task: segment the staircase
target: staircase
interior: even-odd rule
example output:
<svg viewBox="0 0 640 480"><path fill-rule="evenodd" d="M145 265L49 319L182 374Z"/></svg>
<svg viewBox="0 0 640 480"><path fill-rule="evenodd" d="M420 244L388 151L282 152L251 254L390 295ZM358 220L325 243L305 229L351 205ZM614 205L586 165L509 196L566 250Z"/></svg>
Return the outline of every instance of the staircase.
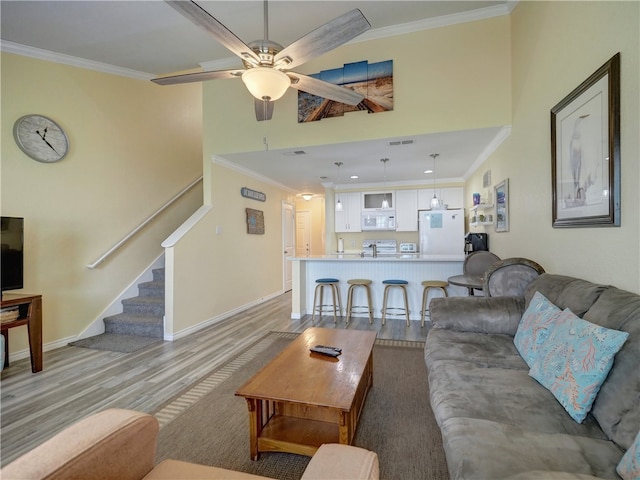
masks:
<svg viewBox="0 0 640 480"><path fill-rule="evenodd" d="M164 338L163 320L165 305L164 293L165 285L165 272L163 268L153 269L153 281L138 284L139 296L122 300L123 313L110 316L103 319L105 326L105 333L140 336L158 338Z"/></svg>

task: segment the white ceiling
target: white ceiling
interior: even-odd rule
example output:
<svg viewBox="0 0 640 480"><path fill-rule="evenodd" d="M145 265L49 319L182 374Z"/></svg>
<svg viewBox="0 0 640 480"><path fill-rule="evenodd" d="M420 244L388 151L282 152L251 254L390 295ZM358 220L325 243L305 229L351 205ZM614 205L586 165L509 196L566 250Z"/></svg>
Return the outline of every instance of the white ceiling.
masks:
<svg viewBox="0 0 640 480"><path fill-rule="evenodd" d="M144 79L201 66L210 69L232 68L241 65L232 54L162 1L15 1L1 0L0 7L2 50L49 59ZM300 146L306 155L294 155L291 150L229 155L225 160L269 178L297 192L323 193L322 182L336 183L338 169L333 163L341 160L340 185L383 183L383 166L379 158L390 158L386 170L387 182L432 181L423 171L434 164L428 154L439 153L436 168L437 178L462 179L505 132L498 128L317 147ZM354 40L359 41L509 13L515 3L510 0L486 1L475 0L469 1L353 1L271 0L269 4L269 38L285 46L326 22L354 8L359 8L372 25L372 29ZM264 38L263 1L236 0L232 1L203 1L197 2L246 43ZM388 141L413 139L415 144L390 147ZM350 174L359 174L359 181L349 180Z"/></svg>

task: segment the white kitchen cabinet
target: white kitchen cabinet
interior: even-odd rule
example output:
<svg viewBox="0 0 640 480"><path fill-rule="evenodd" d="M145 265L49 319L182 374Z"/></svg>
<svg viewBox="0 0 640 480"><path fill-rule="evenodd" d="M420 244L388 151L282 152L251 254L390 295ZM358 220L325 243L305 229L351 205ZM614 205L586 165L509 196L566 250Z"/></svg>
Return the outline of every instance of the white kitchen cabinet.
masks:
<svg viewBox="0 0 640 480"><path fill-rule="evenodd" d="M418 209L418 191L415 189L409 189L407 190L395 190L396 214L396 223L397 227L396 231L401 232L418 231L418 217L417 213Z"/></svg>
<svg viewBox="0 0 640 480"><path fill-rule="evenodd" d="M464 208L463 187L444 187L442 188L436 187L437 196L442 200L442 203L447 204L449 209ZM418 209L430 209L430 203L434 193L433 188L418 189Z"/></svg>
<svg viewBox="0 0 640 480"><path fill-rule="evenodd" d="M336 201L339 199L343 206L342 211L335 211L335 232L361 232L361 217L362 205L361 201L362 197L361 192L350 192L344 193L336 192Z"/></svg>

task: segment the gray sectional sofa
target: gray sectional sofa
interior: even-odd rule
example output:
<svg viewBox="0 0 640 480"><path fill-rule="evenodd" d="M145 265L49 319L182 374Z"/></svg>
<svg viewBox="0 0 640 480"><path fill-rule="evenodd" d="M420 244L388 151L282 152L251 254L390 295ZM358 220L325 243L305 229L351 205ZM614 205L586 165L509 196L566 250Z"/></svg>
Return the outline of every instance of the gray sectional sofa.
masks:
<svg viewBox="0 0 640 480"><path fill-rule="evenodd" d="M640 295L566 276L544 273L529 283L522 296L496 297L453 297L432 299L430 310L433 326L428 335L425 348L425 359L429 374L430 402L441 430L451 479L523 479L533 478L566 479L619 478L615 467L640 430ZM536 291L561 309L569 308L579 317L604 327L629 333L585 420L579 423L572 418L551 392L529 375L529 368L514 345L514 338L523 315Z"/></svg>

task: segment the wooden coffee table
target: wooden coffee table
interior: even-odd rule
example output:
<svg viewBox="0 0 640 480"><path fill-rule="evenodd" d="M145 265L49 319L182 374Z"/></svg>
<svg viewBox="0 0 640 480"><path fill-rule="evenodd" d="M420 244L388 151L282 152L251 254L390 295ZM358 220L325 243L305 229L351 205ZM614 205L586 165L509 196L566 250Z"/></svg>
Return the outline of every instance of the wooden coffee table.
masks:
<svg viewBox="0 0 640 480"><path fill-rule="evenodd" d="M286 452L310 456L324 443L351 444L367 394L372 385L373 377L372 351L377 333L368 331L309 328L304 332L234 394L246 398L249 412L250 452L252 460L258 460L260 452L271 451ZM310 352L310 348L318 344L342 348L342 353L337 359Z"/></svg>

